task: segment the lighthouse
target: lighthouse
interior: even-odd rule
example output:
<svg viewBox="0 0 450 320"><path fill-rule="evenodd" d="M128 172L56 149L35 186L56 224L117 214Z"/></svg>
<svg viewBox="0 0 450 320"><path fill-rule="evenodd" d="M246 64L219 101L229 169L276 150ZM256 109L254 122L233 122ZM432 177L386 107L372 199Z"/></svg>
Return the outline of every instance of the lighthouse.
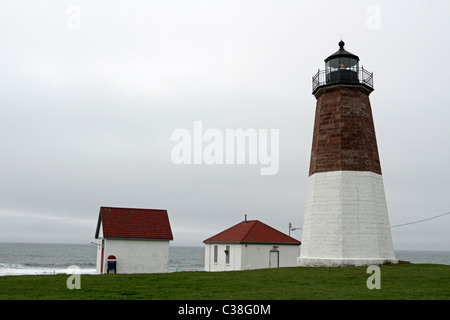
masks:
<svg viewBox="0 0 450 320"><path fill-rule="evenodd" d="M361 67L359 57L345 50L345 43L341 40L339 44L339 50L325 60L325 70L320 70L313 78L313 94L317 100L303 227L301 252L297 261L299 266L348 266L393 264L399 262L395 258L376 137L369 95L374 91L373 74Z"/></svg>

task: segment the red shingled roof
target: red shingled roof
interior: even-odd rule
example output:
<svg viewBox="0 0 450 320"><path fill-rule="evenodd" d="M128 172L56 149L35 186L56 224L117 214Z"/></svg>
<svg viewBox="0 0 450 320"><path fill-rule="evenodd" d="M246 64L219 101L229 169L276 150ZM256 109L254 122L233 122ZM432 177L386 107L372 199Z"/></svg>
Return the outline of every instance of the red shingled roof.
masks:
<svg viewBox="0 0 450 320"><path fill-rule="evenodd" d="M237 243L258 243L265 244L263 243L272 244L291 244L300 245L301 242L269 226L257 220L250 220L241 222L221 232L214 236L204 240L204 243L214 243L218 242Z"/></svg>
<svg viewBox="0 0 450 320"><path fill-rule="evenodd" d="M95 238L98 238L100 226L101 225L104 238L128 238L151 239L162 239L173 240L173 237L168 217L167 210L151 209L116 208L113 207L101 207L100 209Z"/></svg>

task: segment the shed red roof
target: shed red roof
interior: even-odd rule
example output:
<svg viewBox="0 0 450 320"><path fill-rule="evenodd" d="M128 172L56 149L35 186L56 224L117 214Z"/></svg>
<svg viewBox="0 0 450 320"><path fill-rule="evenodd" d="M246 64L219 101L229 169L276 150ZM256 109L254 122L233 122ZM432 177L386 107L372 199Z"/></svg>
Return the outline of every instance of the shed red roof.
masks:
<svg viewBox="0 0 450 320"><path fill-rule="evenodd" d="M241 222L221 232L214 236L204 240L204 243L214 243L218 242L237 243L244 243L279 244L291 244L300 245L301 242L269 226L257 220L250 220Z"/></svg>
<svg viewBox="0 0 450 320"><path fill-rule="evenodd" d="M162 239L173 240L173 237L168 217L167 210L151 209L118 208L110 207L101 207L100 209L95 238L98 238L101 224L104 238L128 238L151 239Z"/></svg>

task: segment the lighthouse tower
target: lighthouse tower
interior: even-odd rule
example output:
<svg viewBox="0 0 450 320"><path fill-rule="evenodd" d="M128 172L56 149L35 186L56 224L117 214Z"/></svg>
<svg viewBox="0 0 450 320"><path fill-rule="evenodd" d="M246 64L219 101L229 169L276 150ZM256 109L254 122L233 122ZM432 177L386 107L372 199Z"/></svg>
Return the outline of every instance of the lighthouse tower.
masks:
<svg viewBox="0 0 450 320"><path fill-rule="evenodd" d="M379 156L369 95L373 92L373 74L359 66L359 58L344 49L345 44L342 40L339 44L340 49L325 60L325 70L317 73L313 78L313 93L317 100L311 157L304 218L301 251L298 261L299 266L347 266L397 263L394 253Z"/></svg>

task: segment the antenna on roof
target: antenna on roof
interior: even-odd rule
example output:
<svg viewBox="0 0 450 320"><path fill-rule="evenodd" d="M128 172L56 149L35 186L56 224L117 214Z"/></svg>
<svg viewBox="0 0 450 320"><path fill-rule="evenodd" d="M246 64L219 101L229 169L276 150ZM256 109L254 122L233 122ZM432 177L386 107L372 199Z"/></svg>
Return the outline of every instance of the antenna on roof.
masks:
<svg viewBox="0 0 450 320"><path fill-rule="evenodd" d="M244 223L247 223L247 214L243 215L245 216Z"/></svg>

